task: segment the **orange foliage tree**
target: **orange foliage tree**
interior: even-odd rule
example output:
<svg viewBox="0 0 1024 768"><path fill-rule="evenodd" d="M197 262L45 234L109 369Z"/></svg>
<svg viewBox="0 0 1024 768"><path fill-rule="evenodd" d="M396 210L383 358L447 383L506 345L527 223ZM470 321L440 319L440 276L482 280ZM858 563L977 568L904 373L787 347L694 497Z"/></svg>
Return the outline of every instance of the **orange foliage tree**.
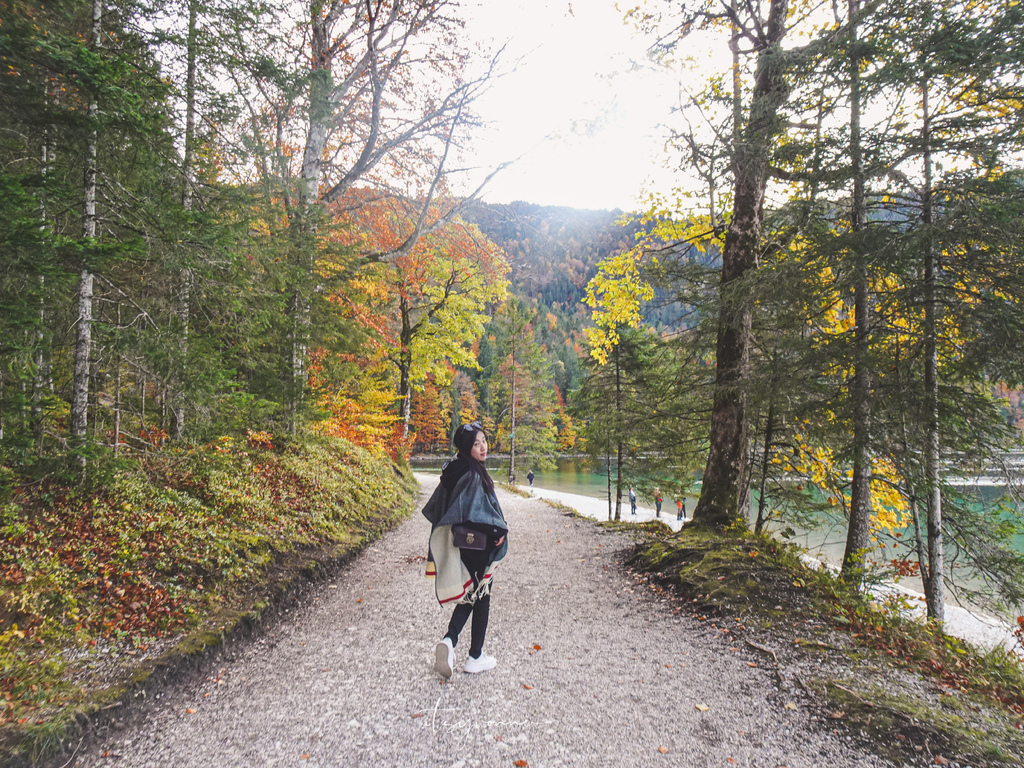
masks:
<svg viewBox="0 0 1024 768"><path fill-rule="evenodd" d="M422 451L431 452L447 447L447 425L449 421L448 415L451 409L451 394L439 389L432 373L423 384L422 394L413 401L410 425L414 448Z"/></svg>
<svg viewBox="0 0 1024 768"><path fill-rule="evenodd" d="M256 181L287 218L287 232L278 241L287 268L281 289L287 297L288 328L282 357L288 376L289 412L293 429L312 372L310 348L315 332L314 306L321 291L318 275L323 233L332 215L326 208L346 199L349 204L388 199L405 209L402 236L377 245L394 260L410 256L420 239L453 216L465 200L444 199L461 142L477 124L471 109L492 78L497 61L462 37L457 0L413 0L355 3L345 0L301 0L278 9L274 34L261 39L261 55L239 60L231 72L244 108L234 131L240 151L233 172L246 184ZM353 194L356 189L373 190L367 198ZM441 215L435 211L443 202L448 206Z"/></svg>
<svg viewBox="0 0 1024 768"><path fill-rule="evenodd" d="M451 384L455 366L476 367L475 343L481 337L492 304L506 298L508 266L504 253L473 225L444 213L445 206L436 206L424 222L410 216L407 208L390 200L360 199L356 205L347 200L333 209L336 220L346 225L337 231L364 256L359 269L344 287L329 297L368 331L375 354L392 365L400 431L404 437L408 435L413 394L432 376L439 387ZM401 245L418 225L426 231L411 249L402 250Z"/></svg>

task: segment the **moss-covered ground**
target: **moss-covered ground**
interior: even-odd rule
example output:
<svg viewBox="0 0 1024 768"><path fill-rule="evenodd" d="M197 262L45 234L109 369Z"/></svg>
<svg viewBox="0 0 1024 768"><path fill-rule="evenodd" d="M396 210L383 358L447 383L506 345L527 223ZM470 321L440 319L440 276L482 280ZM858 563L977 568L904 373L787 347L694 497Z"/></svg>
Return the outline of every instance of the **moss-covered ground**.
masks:
<svg viewBox="0 0 1024 768"><path fill-rule="evenodd" d="M828 572L807 568L795 547L744 532L721 533L690 525L675 535L655 524L640 528L641 540L632 552L627 565L654 589L677 600L699 620L727 627L733 637L742 638L771 657L780 679L804 690L825 727L842 728L897 764L957 764L963 766L1020 765L1024 757L1024 669L1020 656L1004 651L985 652L938 632L921 621L909 618L902 605L879 603L851 589Z"/></svg>
<svg viewBox="0 0 1024 768"><path fill-rule="evenodd" d="M261 433L179 451L168 451L94 467L88 483L73 487L12 476L0 516L0 764L47 755L73 738L94 715L119 704L145 684L152 673L202 655L231 635L249 628L297 584L330 572L410 512L416 486L409 473L383 455L371 454L344 441L311 435L281 443Z"/></svg>

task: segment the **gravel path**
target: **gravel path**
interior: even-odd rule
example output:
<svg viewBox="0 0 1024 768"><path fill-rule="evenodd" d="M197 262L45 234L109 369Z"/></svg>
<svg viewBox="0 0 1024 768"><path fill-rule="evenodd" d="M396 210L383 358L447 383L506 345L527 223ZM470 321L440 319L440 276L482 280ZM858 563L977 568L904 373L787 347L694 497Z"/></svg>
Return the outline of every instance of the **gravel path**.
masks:
<svg viewBox="0 0 1024 768"><path fill-rule="evenodd" d="M890 764L859 750L806 712L803 701L776 688L774 674L750 648L731 646L729 637L696 620L636 582L618 565L629 539L558 511L542 501L498 493L510 527L510 553L497 572L486 650L499 658L497 669L475 676L460 672L470 638L468 625L457 650L458 672L445 684L432 670L433 648L445 629L450 610L439 608L422 570L429 524L418 514L372 546L332 582L318 585L257 640L242 644L203 681L182 684L161 694L131 726L115 732L68 763L81 766L202 766L392 766L414 768L440 766L631 766L875 767Z"/></svg>

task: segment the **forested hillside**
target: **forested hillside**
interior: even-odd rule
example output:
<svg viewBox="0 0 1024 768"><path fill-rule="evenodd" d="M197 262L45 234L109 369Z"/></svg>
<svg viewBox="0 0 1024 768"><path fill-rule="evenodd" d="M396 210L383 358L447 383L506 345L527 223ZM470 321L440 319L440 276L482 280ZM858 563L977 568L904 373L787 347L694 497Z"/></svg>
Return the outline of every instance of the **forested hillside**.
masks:
<svg viewBox="0 0 1024 768"><path fill-rule="evenodd" d="M601 261L634 247L638 227L618 211L597 211L541 206L528 203L488 204L477 201L462 214L503 250L509 263L509 304L499 308L475 348L476 365L463 365L456 375L456 387L446 391L430 381L418 403L414 402L415 449L446 451L448 431L462 418L481 418L492 433L492 447L500 452L510 452L511 408L512 401L510 356L516 337L522 342L517 357L517 451L527 463L545 462L557 453L578 450L578 432L566 408L584 377L583 361L587 354L584 331L589 323L589 309L584 303L587 287Z"/></svg>
<svg viewBox="0 0 1024 768"><path fill-rule="evenodd" d="M633 247L638 229L622 211L598 211L536 205L524 202L489 205L477 202L464 214L497 244L503 248L510 262L512 290L517 294L535 300L549 309L565 314L585 314L584 300L587 286L601 260Z"/></svg>

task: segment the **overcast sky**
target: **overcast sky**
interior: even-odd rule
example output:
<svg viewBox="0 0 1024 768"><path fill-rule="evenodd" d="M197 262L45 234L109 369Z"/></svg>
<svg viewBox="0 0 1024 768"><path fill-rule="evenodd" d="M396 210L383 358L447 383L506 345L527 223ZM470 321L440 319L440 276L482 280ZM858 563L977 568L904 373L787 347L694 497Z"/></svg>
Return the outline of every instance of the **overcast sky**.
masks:
<svg viewBox="0 0 1024 768"><path fill-rule="evenodd" d="M488 167L523 155L520 160L493 180L483 198L490 203L518 200L583 208L634 208L648 177L663 165L664 125L675 97L674 79L641 67L648 43L623 23L623 13L609 0L466 0L463 7L469 14L467 33L495 47L507 41L506 62L523 59L515 70L501 78L477 106L491 128L478 139L476 161Z"/></svg>

